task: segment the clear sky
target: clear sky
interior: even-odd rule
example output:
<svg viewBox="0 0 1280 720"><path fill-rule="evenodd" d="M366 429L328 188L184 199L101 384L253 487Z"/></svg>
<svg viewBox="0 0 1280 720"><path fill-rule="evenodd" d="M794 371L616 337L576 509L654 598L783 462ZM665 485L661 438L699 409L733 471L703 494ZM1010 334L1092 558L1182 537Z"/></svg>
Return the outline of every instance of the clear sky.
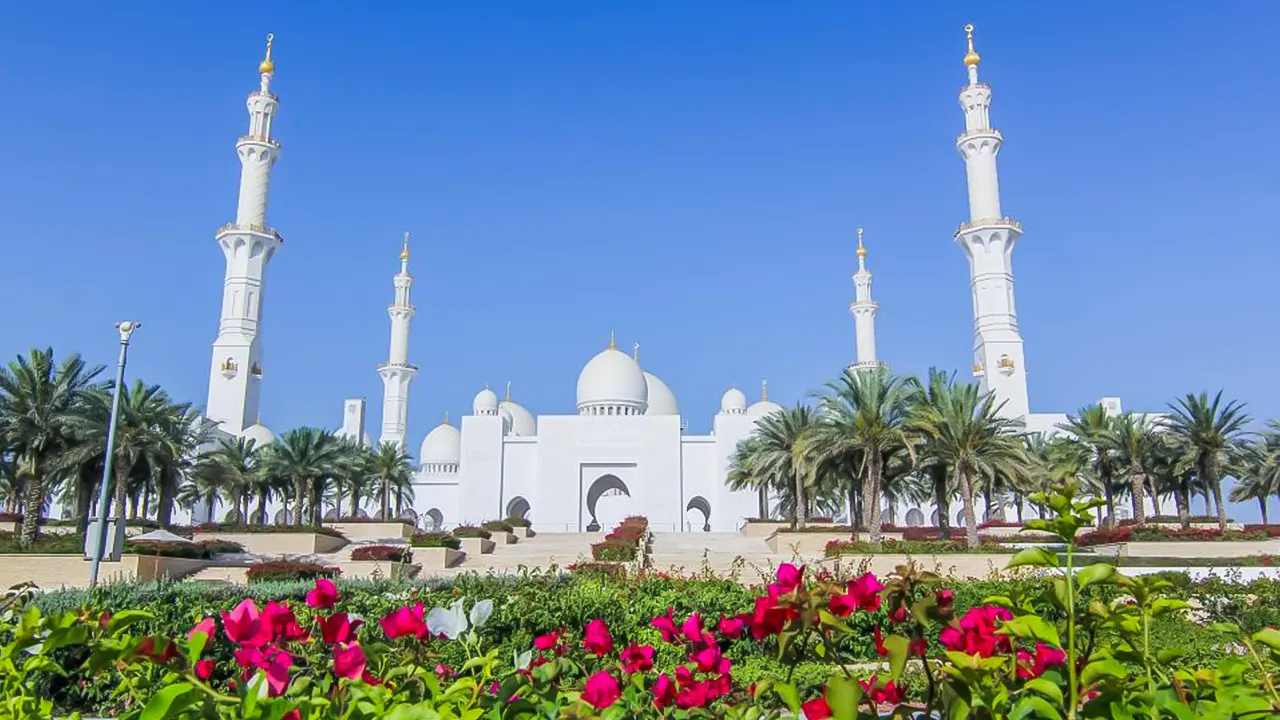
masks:
<svg viewBox="0 0 1280 720"><path fill-rule="evenodd" d="M856 226L866 227L877 302L879 355L898 371L969 367L973 324L966 262L951 233L967 215L963 164L953 146L963 120L955 95L965 80L963 23L975 22L982 79L994 86L992 121L1006 137L1000 161L1003 208L1025 226L1013 265L1034 411L1070 411L1103 395L1120 395L1130 410L1158 410L1179 393L1224 388L1259 417L1280 417L1273 269L1280 262L1278 90L1280 4L1264 2L1004 3L694 2L246 3L7 3L0 11L0 125L0 213L6 233L0 357L38 345L112 362L117 319L141 319L129 372L203 405L224 269L213 230L234 218L239 171L233 143L248 127L243 97L256 86L265 33L274 32L281 158L272 175L269 221L287 238L266 276L263 423L277 431L301 424L338 425L344 397L365 396L374 429L381 416L377 364L387 358L389 304L402 231L413 231L414 318L411 359L421 367L410 402L411 446L448 411L456 418L487 383L541 414L573 411L577 373L615 330L621 347L640 341L642 364L671 385L694 432L706 431L723 390L736 382L754 402L766 377L771 398L788 404L819 388L855 356L851 301Z"/></svg>

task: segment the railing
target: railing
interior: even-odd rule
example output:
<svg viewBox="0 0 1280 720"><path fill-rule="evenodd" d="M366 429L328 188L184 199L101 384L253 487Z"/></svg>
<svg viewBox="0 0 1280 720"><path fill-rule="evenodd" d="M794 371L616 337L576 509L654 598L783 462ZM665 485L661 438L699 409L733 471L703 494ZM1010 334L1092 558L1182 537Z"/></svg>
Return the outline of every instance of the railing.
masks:
<svg viewBox="0 0 1280 720"><path fill-rule="evenodd" d="M261 97L265 97L278 102L278 97L273 93L260 90L251 91L247 96L247 98Z"/></svg>
<svg viewBox="0 0 1280 720"><path fill-rule="evenodd" d="M281 147L280 142L274 139L250 134L248 135L244 135L239 138L238 143L251 142L266 144L278 149Z"/></svg>
<svg viewBox="0 0 1280 720"><path fill-rule="evenodd" d="M272 236L279 241L283 243L283 237L276 231L272 228L264 225L254 224L249 224L241 225L234 223L229 223L221 226L216 230L216 235L219 236L227 232L252 232L268 234Z"/></svg>
<svg viewBox="0 0 1280 720"><path fill-rule="evenodd" d="M975 228L990 226L1003 226L1012 228L1021 233L1022 227L1018 221L1008 217L1002 218L981 218L966 222L960 224L955 234L958 235Z"/></svg>
<svg viewBox="0 0 1280 720"><path fill-rule="evenodd" d="M973 89L981 89L991 92L991 87L988 83L976 82L978 83L973 83L962 86L961 93Z"/></svg>
<svg viewBox="0 0 1280 720"><path fill-rule="evenodd" d="M957 143L961 142L970 137L983 136L994 136L1002 141L1003 139L1000 131L993 128L982 128L980 129L968 130L957 135L956 140Z"/></svg>

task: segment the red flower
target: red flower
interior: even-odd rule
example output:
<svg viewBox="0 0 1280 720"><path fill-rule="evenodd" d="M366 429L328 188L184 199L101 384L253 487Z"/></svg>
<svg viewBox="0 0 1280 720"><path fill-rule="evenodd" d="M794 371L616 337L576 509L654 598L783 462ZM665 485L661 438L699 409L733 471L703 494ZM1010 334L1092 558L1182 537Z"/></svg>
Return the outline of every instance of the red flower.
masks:
<svg viewBox="0 0 1280 720"><path fill-rule="evenodd" d="M589 652L597 656L605 656L613 651L613 641L606 624L603 620L597 618L589 622L585 628L584 633L583 647Z"/></svg>
<svg viewBox="0 0 1280 720"><path fill-rule="evenodd" d="M847 584L847 588L855 603L861 610L873 612L879 609L881 603L880 592L885 588L872 573L866 573Z"/></svg>
<svg viewBox="0 0 1280 720"><path fill-rule="evenodd" d="M802 704L803 713L806 720L825 720L834 716L832 710L824 697L817 697Z"/></svg>
<svg viewBox="0 0 1280 720"><path fill-rule="evenodd" d="M718 646L712 645L701 650L691 655L689 659L696 663L699 672L708 673L713 672L722 673L727 671L727 661L723 656Z"/></svg>
<svg viewBox="0 0 1280 720"><path fill-rule="evenodd" d="M336 645L333 650L334 668L334 675L340 678L353 679L361 677L365 670L366 662L366 657L358 642Z"/></svg>
<svg viewBox="0 0 1280 720"><path fill-rule="evenodd" d="M751 628L752 636L757 640L780 633L788 623L798 617L798 612L788 605L780 605L776 596L772 591L769 595L756 597L755 602L755 607L751 617Z"/></svg>
<svg viewBox="0 0 1280 720"><path fill-rule="evenodd" d="M425 623L422 603L419 603L412 607L404 606L382 617L379 622L386 636L391 639L407 636L413 636L420 639L425 637L428 631Z"/></svg>
<svg viewBox="0 0 1280 720"><path fill-rule="evenodd" d="M309 607L320 609L325 609L332 608L338 600L338 594L334 583L329 578L316 578L314 589L308 592L305 599L306 603Z"/></svg>
<svg viewBox="0 0 1280 720"><path fill-rule="evenodd" d="M274 633L269 622L263 622L257 607L253 600L246 598L229 613L224 610L222 614L224 630L229 640L240 645L251 647L266 645L272 640Z"/></svg>
<svg viewBox="0 0 1280 720"><path fill-rule="evenodd" d="M308 638L308 633L297 624L295 616L290 608L271 599L264 607L261 614L261 622L270 627L273 638L292 641Z"/></svg>
<svg viewBox="0 0 1280 720"><path fill-rule="evenodd" d="M899 606L889 613L889 617L890 621L896 624L900 624L904 622L908 619L908 612L906 606Z"/></svg>
<svg viewBox="0 0 1280 720"><path fill-rule="evenodd" d="M154 637L146 637L137 645L136 652L138 656L145 657L154 663L163 664L177 656L176 645L171 641L162 638L158 640ZM163 643L162 650L157 650L157 643Z"/></svg>
<svg viewBox="0 0 1280 720"><path fill-rule="evenodd" d="M738 616L726 617L722 616L718 624L718 630L720 634L727 638L735 639L741 636L747 629L749 616L738 615Z"/></svg>
<svg viewBox="0 0 1280 720"><path fill-rule="evenodd" d="M655 651L652 646L638 646L634 642L621 652L619 658L627 674L633 674L637 672L645 672L652 668Z"/></svg>
<svg viewBox="0 0 1280 720"><path fill-rule="evenodd" d="M318 619L324 642L328 644L345 643L355 640L356 631L363 625L363 621L358 620L351 621L346 613L336 613L336 614Z"/></svg>
<svg viewBox="0 0 1280 720"><path fill-rule="evenodd" d="M620 697L621 689L618 680L606 672L600 671L588 678L581 696L583 700L598 710L602 710L611 706Z"/></svg>
<svg viewBox="0 0 1280 720"><path fill-rule="evenodd" d="M701 618L699 614L695 612L688 617L681 626L681 635L690 642L697 644L703 642L704 637Z"/></svg>
<svg viewBox="0 0 1280 720"><path fill-rule="evenodd" d="M366 684L372 686L380 686L384 684L382 680L373 675L366 669L361 673L361 680Z"/></svg>
<svg viewBox="0 0 1280 720"><path fill-rule="evenodd" d="M900 688L895 686L895 683L891 680L882 687L878 686L878 680L877 676L873 675L868 680L860 682L866 696L873 702L877 704L887 703L891 704L895 704L901 701L903 693Z"/></svg>
<svg viewBox="0 0 1280 720"><path fill-rule="evenodd" d="M942 631L939 639L942 645L948 649L982 657L989 657L999 652L1008 652L1010 648L1009 638L995 635L996 621L1006 621L1012 619L1012 614L1006 609L995 606L980 606L970 608L959 622L959 628L950 625Z"/></svg>
<svg viewBox="0 0 1280 720"><path fill-rule="evenodd" d="M547 651L555 648L559 641L560 637L558 632L552 632L535 638L534 643L534 647L540 651Z"/></svg>
<svg viewBox="0 0 1280 720"><path fill-rule="evenodd" d="M208 638L212 638L216 631L216 625L213 617L206 617L194 626L188 633L187 638L190 639L198 633L204 633Z"/></svg>
<svg viewBox="0 0 1280 720"><path fill-rule="evenodd" d="M655 617L651 622L651 626L659 630L664 642L674 642L678 636L677 628L674 622L673 608L668 608L666 614Z"/></svg>
<svg viewBox="0 0 1280 720"><path fill-rule="evenodd" d="M282 716L282 720L301 720L301 714L299 709L295 708L287 712Z"/></svg>
<svg viewBox="0 0 1280 720"><path fill-rule="evenodd" d="M666 673L659 675L652 689L653 695L653 704L658 709L662 709L668 707L675 702L677 695L677 689L675 684Z"/></svg>
<svg viewBox="0 0 1280 720"><path fill-rule="evenodd" d="M677 695L676 702L677 709L688 709L696 707L704 707L711 699L711 688L705 683L693 682L684 686Z"/></svg>
<svg viewBox="0 0 1280 720"><path fill-rule="evenodd" d="M936 597L937 608L940 613L945 614L949 613L953 610L954 598L954 591L950 589L944 589L937 592Z"/></svg>
<svg viewBox="0 0 1280 720"><path fill-rule="evenodd" d="M205 659L197 662L194 669L197 677L202 680L208 680L212 675L215 666L215 662L209 659Z"/></svg>
<svg viewBox="0 0 1280 720"><path fill-rule="evenodd" d="M1066 654L1062 650L1037 642L1034 655L1020 649L1017 653L1018 666L1017 673L1020 678L1029 679L1039 677L1047 668L1059 666L1066 662Z"/></svg>
<svg viewBox="0 0 1280 720"><path fill-rule="evenodd" d="M781 594L785 594L794 590L803 582L803 576L805 569L805 565L797 569L792 563L784 563L779 566L776 575L776 584Z"/></svg>
<svg viewBox="0 0 1280 720"><path fill-rule="evenodd" d="M438 662L434 669L434 673L442 680L448 680L456 675L455 671L448 665Z"/></svg>
<svg viewBox="0 0 1280 720"><path fill-rule="evenodd" d="M921 637L919 638L912 639L909 644L909 654L915 656L924 657L927 652L927 640Z"/></svg>
<svg viewBox="0 0 1280 720"><path fill-rule="evenodd" d="M873 636L877 654L883 657L888 655L888 651L883 641L883 637L879 626L875 626Z"/></svg>
<svg viewBox="0 0 1280 720"><path fill-rule="evenodd" d="M288 671L294 661L288 653L275 648L266 663L265 670L269 690L272 696L282 695L289 683Z"/></svg>

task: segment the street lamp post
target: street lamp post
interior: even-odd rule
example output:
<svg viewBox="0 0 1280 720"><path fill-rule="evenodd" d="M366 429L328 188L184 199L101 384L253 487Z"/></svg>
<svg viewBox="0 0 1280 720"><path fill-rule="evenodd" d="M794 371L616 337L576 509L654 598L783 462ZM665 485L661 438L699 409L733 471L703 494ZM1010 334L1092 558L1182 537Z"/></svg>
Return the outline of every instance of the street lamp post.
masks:
<svg viewBox="0 0 1280 720"><path fill-rule="evenodd" d="M135 330L141 327L141 323L134 321L125 321L116 324L116 328L119 332L120 347L108 432L104 463L104 468L97 509L97 543L93 553L89 582L90 587L96 587L99 577L100 563L106 549L108 496L111 479L118 410L122 388L130 338ZM123 513L119 517L123 522Z"/></svg>

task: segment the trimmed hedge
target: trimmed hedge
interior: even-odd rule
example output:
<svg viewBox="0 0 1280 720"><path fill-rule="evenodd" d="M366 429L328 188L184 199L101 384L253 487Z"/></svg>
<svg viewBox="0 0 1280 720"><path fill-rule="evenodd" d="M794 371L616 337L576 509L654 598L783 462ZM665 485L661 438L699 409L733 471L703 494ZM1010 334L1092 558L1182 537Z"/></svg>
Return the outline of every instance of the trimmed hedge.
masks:
<svg viewBox="0 0 1280 720"><path fill-rule="evenodd" d="M491 533L487 530L481 527L473 526L460 526L452 529L452 535L457 538L482 538L487 540L491 538Z"/></svg>
<svg viewBox="0 0 1280 720"><path fill-rule="evenodd" d="M442 547L458 550L461 546L461 540L445 532L421 532L413 535L410 540L410 545L414 547Z"/></svg>
<svg viewBox="0 0 1280 720"><path fill-rule="evenodd" d="M531 521L526 518L521 518L509 517L503 521L513 527L531 527Z"/></svg>
<svg viewBox="0 0 1280 720"><path fill-rule="evenodd" d="M1195 528L1186 530L1147 526L1124 526L1113 529L1103 529L1083 534L1077 538L1078 546L1085 547L1107 544L1134 542L1210 542L1255 541L1268 539L1268 532L1249 532L1230 530L1224 533L1216 528Z"/></svg>
<svg viewBox="0 0 1280 720"><path fill-rule="evenodd" d="M197 533L257 534L314 534L325 535L346 540L345 535L335 529L323 526L305 525L301 526L289 525L272 525L225 523L207 523L193 526L193 531Z"/></svg>
<svg viewBox="0 0 1280 720"><path fill-rule="evenodd" d="M824 548L826 557L835 557L852 554L860 555L883 554L927 555L938 554L1010 554L1016 551L997 542L982 542L976 548L970 549L963 540L943 541L907 541L885 540L878 546L868 542L832 540Z"/></svg>
<svg viewBox="0 0 1280 720"><path fill-rule="evenodd" d="M318 578L335 578L341 574L341 570L336 567L322 565L318 563L288 560L274 560L257 563L249 567L245 574L249 583L281 582L296 581L313 581Z"/></svg>
<svg viewBox="0 0 1280 720"><path fill-rule="evenodd" d="M401 563L407 563L412 561L412 552L408 548L401 546L377 545L368 545L355 548L351 553L351 561L381 561Z"/></svg>
<svg viewBox="0 0 1280 720"><path fill-rule="evenodd" d="M512 532L513 527L509 522L500 520L494 520L482 523L482 528L492 532L501 532L508 533Z"/></svg>

